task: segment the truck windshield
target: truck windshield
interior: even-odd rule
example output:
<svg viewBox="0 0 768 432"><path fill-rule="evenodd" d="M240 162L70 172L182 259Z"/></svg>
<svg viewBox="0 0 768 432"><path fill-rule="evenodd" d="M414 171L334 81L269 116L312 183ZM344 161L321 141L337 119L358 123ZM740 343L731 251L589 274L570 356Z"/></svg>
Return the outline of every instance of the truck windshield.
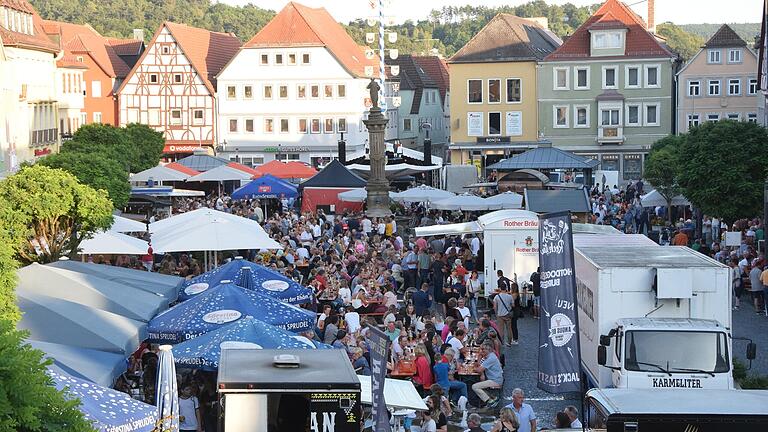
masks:
<svg viewBox="0 0 768 432"><path fill-rule="evenodd" d="M695 370L704 373L719 373L728 372L730 368L729 364L726 335L721 332L656 331L641 331L627 331L625 335L625 369L632 371L659 372L661 368L672 373L690 373Z"/></svg>

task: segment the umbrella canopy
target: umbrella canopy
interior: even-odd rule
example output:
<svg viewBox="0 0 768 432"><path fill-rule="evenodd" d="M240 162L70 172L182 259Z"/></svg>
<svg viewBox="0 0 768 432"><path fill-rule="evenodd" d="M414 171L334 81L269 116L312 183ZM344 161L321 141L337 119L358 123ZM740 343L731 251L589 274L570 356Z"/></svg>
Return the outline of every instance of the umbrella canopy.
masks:
<svg viewBox="0 0 768 432"><path fill-rule="evenodd" d="M276 198L292 198L298 196L297 187L272 175L266 174L235 190L230 197L234 200L247 199Z"/></svg>
<svg viewBox="0 0 768 432"><path fill-rule="evenodd" d="M367 193L366 189L362 188L357 188L346 191L338 193L338 198L343 201L352 202L365 202L367 199ZM389 192L390 199L395 199L398 193Z"/></svg>
<svg viewBox="0 0 768 432"><path fill-rule="evenodd" d="M312 290L301 285L277 272L241 258L236 258L230 262L182 283L179 293L179 300L185 300L205 292L208 288L217 286L225 280L230 280L240 287L254 290L260 293L265 294L282 301L293 304L301 304L311 302L313 294Z"/></svg>
<svg viewBox="0 0 768 432"><path fill-rule="evenodd" d="M641 206L646 207L667 206L667 201L657 190L653 190L645 195L641 196ZM692 204L688 201L683 195L677 195L672 200L672 206L688 206Z"/></svg>
<svg viewBox="0 0 768 432"><path fill-rule="evenodd" d="M86 419L92 421L95 429L100 432L124 431L141 432L152 432L158 419L156 407L131 398L128 394L94 384L94 383L49 369L47 372L54 382L55 387L59 390L64 390L68 398L81 400L79 408Z"/></svg>
<svg viewBox="0 0 768 432"><path fill-rule="evenodd" d="M518 209L522 208L523 196L520 194L511 191L507 191L502 193L486 198L486 202L494 204L500 204L502 209Z"/></svg>
<svg viewBox="0 0 768 432"><path fill-rule="evenodd" d="M499 210L502 206L498 203L490 203L481 197L467 193L436 201L431 204L432 208L444 210L480 211L491 210Z"/></svg>
<svg viewBox="0 0 768 432"><path fill-rule="evenodd" d="M174 432L179 430L179 419L180 409L174 357L170 345L161 345L159 349L156 392L157 414L160 420L158 427L157 432Z"/></svg>
<svg viewBox="0 0 768 432"><path fill-rule="evenodd" d="M247 316L256 317L269 324L291 331L300 332L313 328L315 319L314 313L279 301L271 297L239 287L227 280L226 282L203 293L187 301L180 303L151 320L148 326L149 340L156 342L179 343L217 329L229 323Z"/></svg>
<svg viewBox="0 0 768 432"><path fill-rule="evenodd" d="M394 198L394 200L400 202L432 202L448 198L455 197L454 193L424 185L420 185L399 193Z"/></svg>
<svg viewBox="0 0 768 432"><path fill-rule="evenodd" d="M80 253L89 255L100 254L142 255L146 254L148 250L148 242L116 231L99 231L92 237L81 242L79 247Z"/></svg>
<svg viewBox="0 0 768 432"><path fill-rule="evenodd" d="M255 169L256 173L254 177L255 179L264 175L271 175L281 179L296 178L310 178L317 174L317 170L301 162L295 161L284 162L276 160L274 160L262 165Z"/></svg>
<svg viewBox="0 0 768 432"><path fill-rule="evenodd" d="M109 230L110 231L123 233L126 232L145 232L147 227L145 223L137 221L117 215L113 215L113 223Z"/></svg>
<svg viewBox="0 0 768 432"><path fill-rule="evenodd" d="M278 328L251 317L247 317L224 326L193 339L181 343L173 347L177 365L210 371L217 371L222 348L290 349L314 349L318 347L329 347L325 344L314 342L306 338Z"/></svg>
<svg viewBox="0 0 768 432"><path fill-rule="evenodd" d="M231 181L240 181L251 180L252 174L228 165L222 165L186 179L187 182L208 182Z"/></svg>
<svg viewBox="0 0 768 432"><path fill-rule="evenodd" d="M167 166L157 166L152 168L145 170L135 174L130 177L130 182L146 182L151 179L156 182L173 181L183 181L198 173L183 172Z"/></svg>
<svg viewBox="0 0 768 432"><path fill-rule="evenodd" d="M54 361L53 365L70 375L88 380L105 387L112 387L116 380L126 369L127 363L124 355L95 350L76 347L54 343L26 340L32 347L44 352L46 356Z"/></svg>
<svg viewBox="0 0 768 432"><path fill-rule="evenodd" d="M212 251L254 249L281 249L281 245L271 239L260 225L256 221L238 216L206 208L197 210L157 222L158 223L166 222L159 228L152 223L149 230L153 232L152 245L155 253L195 251Z"/></svg>

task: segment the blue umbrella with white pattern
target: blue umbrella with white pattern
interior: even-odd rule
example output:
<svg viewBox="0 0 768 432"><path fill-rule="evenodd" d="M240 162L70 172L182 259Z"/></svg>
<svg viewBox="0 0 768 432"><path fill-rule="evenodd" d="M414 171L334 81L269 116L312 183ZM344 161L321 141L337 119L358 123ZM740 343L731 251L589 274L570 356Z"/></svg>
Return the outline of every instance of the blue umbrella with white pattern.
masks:
<svg viewBox="0 0 768 432"><path fill-rule="evenodd" d="M190 340L174 345L173 350L176 364L180 366L209 371L217 371L222 348L277 349L300 349L333 348L327 345L320 343L278 328L251 317L247 317Z"/></svg>
<svg viewBox="0 0 768 432"><path fill-rule="evenodd" d="M94 428L100 432L122 431L123 430L135 432L149 432L154 431L158 419L157 410L154 406L144 403L132 398L128 394L105 387L100 386L92 382L71 376L49 368L47 372L54 382L55 387L59 390L64 390L68 398L79 399L80 403L79 409L87 420L91 421Z"/></svg>
<svg viewBox="0 0 768 432"><path fill-rule="evenodd" d="M156 393L157 412L160 419L158 432L177 432L179 429L179 416L180 412L179 405L178 391L174 358L170 345L163 345L159 347L159 354L157 374Z"/></svg>
<svg viewBox="0 0 768 432"><path fill-rule="evenodd" d="M206 291L187 301L180 303L158 315L149 322L147 328L150 342L175 344L201 335L247 316L251 316L269 324L294 332L303 332L313 328L315 319L314 313L283 302L270 296L263 295L256 291L244 289L235 285L230 281L224 281L221 285Z"/></svg>

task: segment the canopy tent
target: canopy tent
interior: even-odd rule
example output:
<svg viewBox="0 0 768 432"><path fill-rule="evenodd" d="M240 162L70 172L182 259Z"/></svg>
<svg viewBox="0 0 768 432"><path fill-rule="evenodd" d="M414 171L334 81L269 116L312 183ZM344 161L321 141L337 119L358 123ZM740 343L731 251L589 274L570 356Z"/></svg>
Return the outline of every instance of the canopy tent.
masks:
<svg viewBox="0 0 768 432"><path fill-rule="evenodd" d="M208 288L218 286L225 280L230 280L240 287L247 288L291 304L301 304L311 302L313 297L313 291L303 286L279 273L267 268L238 257L229 262L215 269L183 282L180 287L179 300L185 300L205 292Z"/></svg>
<svg viewBox="0 0 768 432"><path fill-rule="evenodd" d="M430 208L442 210L482 211L493 210L498 210L502 208L501 204L489 203L484 198L468 193L458 195L440 200L431 203Z"/></svg>
<svg viewBox="0 0 768 432"><path fill-rule="evenodd" d="M80 253L88 255L109 254L134 255L145 255L148 250L148 242L116 231L99 231L90 238L82 241L79 246Z"/></svg>
<svg viewBox="0 0 768 432"><path fill-rule="evenodd" d="M193 170L191 174L190 171L183 172L172 167L159 165L132 175L129 181L136 183L145 183L151 180L155 182L176 181L183 181L192 176L198 174L198 172Z"/></svg>
<svg viewBox="0 0 768 432"><path fill-rule="evenodd" d="M334 208L334 212L339 213L345 210L356 211L362 210L362 204L346 202L339 199L338 194L345 191L356 188L363 188L367 185L366 181L351 171L337 160L333 160L321 171L316 175L298 186L298 190L302 195L302 211L314 211L321 206L329 206Z"/></svg>
<svg viewBox="0 0 768 432"><path fill-rule="evenodd" d="M65 391L67 399L78 399L80 403L78 408L84 415L85 419L91 421L94 428L100 432L128 431L135 432L154 432L158 416L156 407L134 399L128 394L62 373L49 369L47 372L54 382L56 389Z"/></svg>
<svg viewBox="0 0 768 432"><path fill-rule="evenodd" d="M213 371L217 371L222 348L289 349L314 349L318 347L330 348L330 346L314 342L306 338L278 328L251 317L247 317L226 325L190 340L185 341L172 347L177 365L192 368Z"/></svg>
<svg viewBox="0 0 768 432"><path fill-rule="evenodd" d="M178 160L175 163L196 171L198 172L204 172L222 165L226 165L232 162L227 159L220 157L210 155L203 151L197 151L192 155L188 156Z"/></svg>
<svg viewBox="0 0 768 432"><path fill-rule="evenodd" d="M441 168L440 166L434 165L425 166L408 163L396 163L394 164L387 164L385 167L385 176L389 179L394 179L405 176L412 176L424 172L432 171ZM370 176L371 164L359 163L353 163L346 166L351 170L367 180Z"/></svg>
<svg viewBox="0 0 768 432"><path fill-rule="evenodd" d="M417 391L411 381L386 378L384 384L384 397L385 403L388 408L401 409L426 410L426 404ZM372 405L372 393L371 376L358 375L361 391L361 402L368 405Z"/></svg>
<svg viewBox="0 0 768 432"><path fill-rule="evenodd" d="M139 289L102 279L96 276L83 274L59 268L34 263L17 270L17 292L32 293L45 296L51 296L93 308L99 309L120 315L134 320L147 322L161 310L167 309L168 305L167 299Z"/></svg>
<svg viewBox="0 0 768 432"><path fill-rule="evenodd" d="M145 337L147 324L120 315L65 300L21 290L17 294L17 303L23 315L18 325L18 329L30 331L30 339L123 354L131 354Z"/></svg>
<svg viewBox="0 0 768 432"><path fill-rule="evenodd" d="M119 376L126 371L127 363L124 355L48 342L42 342L34 340L26 340L32 347L41 351L54 362L53 365L65 372L76 377L86 379L102 386L112 387Z"/></svg>
<svg viewBox="0 0 768 432"><path fill-rule="evenodd" d="M48 264L45 266L68 270L82 274L96 276L102 279L132 287L151 293L155 295L164 297L166 302L172 302L176 300L179 285L185 280L181 277L120 267L75 261L71 260L62 260Z"/></svg>
<svg viewBox="0 0 768 432"><path fill-rule="evenodd" d="M400 156L411 164L414 165L422 165L424 161L424 155L423 151L414 150L404 146L400 145L396 147L392 142L387 142L385 145L385 152L390 159L394 159L394 155ZM355 162L359 159L364 159L366 154L370 151L368 143L364 147L354 152L347 155L347 162ZM432 166L443 167L443 159L435 155L431 155L431 162Z"/></svg>
<svg viewBox="0 0 768 432"><path fill-rule="evenodd" d="M667 200L655 189L650 192L642 196L641 197L641 205L644 207L655 207L659 206L663 207L667 206ZM678 195L672 198L671 206L690 206L691 204L683 195Z"/></svg>
<svg viewBox="0 0 768 432"><path fill-rule="evenodd" d="M420 185L409 189L399 193L394 197L394 200L400 202L432 202L454 197L454 193L424 185Z"/></svg>
<svg viewBox="0 0 768 432"><path fill-rule="evenodd" d="M527 169L594 169L601 163L597 160L588 158L547 145L535 148L488 166L486 170L492 170L505 171Z"/></svg>
<svg viewBox="0 0 768 432"><path fill-rule="evenodd" d="M522 208L523 196L520 194L511 191L508 191L495 195L486 198L486 202L496 204L500 204L502 209L518 209Z"/></svg>
<svg viewBox="0 0 768 432"><path fill-rule="evenodd" d="M137 221L117 215L113 215L113 223L109 230L109 231L122 233L129 232L145 232L147 227L145 223Z"/></svg>
<svg viewBox="0 0 768 432"><path fill-rule="evenodd" d="M221 165L217 167L193 176L185 180L188 182L212 182L235 181L246 181L251 179L252 175L249 173L240 169L235 168L229 165Z"/></svg>
<svg viewBox="0 0 768 432"><path fill-rule="evenodd" d="M301 332L314 328L315 314L254 291L243 289L226 280L226 282L203 293L187 301L180 303L151 320L148 325L149 339L154 342L178 343L201 335L247 316L257 317L266 323L295 332Z"/></svg>
<svg viewBox="0 0 768 432"><path fill-rule="evenodd" d="M235 190L230 197L234 200L247 199L278 198L292 198L298 195L296 186L269 174L266 174Z"/></svg>
<svg viewBox="0 0 768 432"><path fill-rule="evenodd" d="M293 178L298 179L307 179L312 177L317 174L317 170L301 162L295 161L284 162L276 160L273 160L255 168L256 173L254 178L258 178L265 175L271 175L278 178L285 179Z"/></svg>
<svg viewBox="0 0 768 432"><path fill-rule="evenodd" d="M356 188L342 192L338 193L338 198L343 201L350 202L365 202L367 199L367 190L363 188ZM390 199L394 199L397 195L397 193L389 191Z"/></svg>

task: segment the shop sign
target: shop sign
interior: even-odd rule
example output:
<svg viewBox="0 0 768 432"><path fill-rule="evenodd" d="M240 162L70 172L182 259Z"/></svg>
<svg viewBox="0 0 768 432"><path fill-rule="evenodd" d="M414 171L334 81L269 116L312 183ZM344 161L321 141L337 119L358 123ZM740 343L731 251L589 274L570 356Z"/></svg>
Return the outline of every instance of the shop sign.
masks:
<svg viewBox="0 0 768 432"><path fill-rule="evenodd" d="M510 143L511 141L510 137L506 136L488 136L486 137L477 137L477 143Z"/></svg>

